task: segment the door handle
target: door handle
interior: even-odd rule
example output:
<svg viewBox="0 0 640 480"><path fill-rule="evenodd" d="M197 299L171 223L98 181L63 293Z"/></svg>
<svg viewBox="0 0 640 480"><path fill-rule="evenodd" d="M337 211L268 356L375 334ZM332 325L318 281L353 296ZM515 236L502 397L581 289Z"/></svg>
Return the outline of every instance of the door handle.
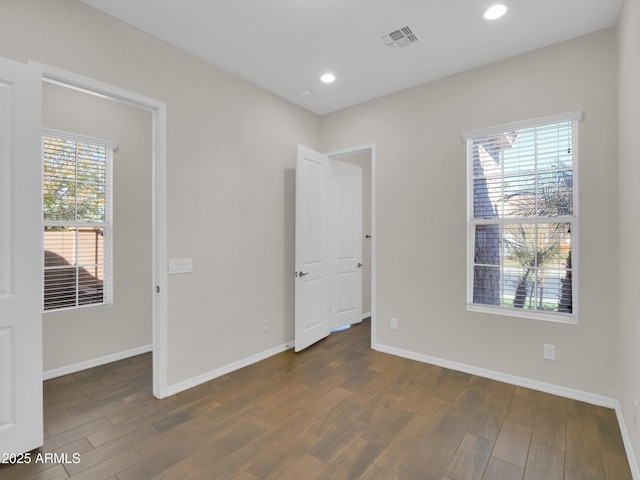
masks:
<svg viewBox="0 0 640 480"><path fill-rule="evenodd" d="M363 264L359 262L357 265L358 268L360 268L364 265Z"/></svg>
<svg viewBox="0 0 640 480"><path fill-rule="evenodd" d="M309 274L309 272L304 272L300 271L297 275L300 277L302 277Z"/></svg>

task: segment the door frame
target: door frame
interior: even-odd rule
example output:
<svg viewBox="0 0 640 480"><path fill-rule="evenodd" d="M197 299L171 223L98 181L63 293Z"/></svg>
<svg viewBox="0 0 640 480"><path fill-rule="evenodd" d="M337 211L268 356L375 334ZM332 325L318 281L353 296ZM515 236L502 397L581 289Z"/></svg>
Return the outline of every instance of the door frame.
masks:
<svg viewBox="0 0 640 480"><path fill-rule="evenodd" d="M376 250L377 246L376 225L376 143L370 143L353 147L349 147L324 153L328 158L337 160L342 157L349 156L361 153L369 152L371 157L371 259L371 348L375 348L377 343L376 339L377 309L377 283Z"/></svg>
<svg viewBox="0 0 640 480"><path fill-rule="evenodd" d="M167 104L112 85L41 63L29 60L28 65L40 71L44 82L48 82L146 110L152 114L152 286L152 307L153 395L158 398L165 398L168 394L167 382L168 378L167 356L168 317L167 300L168 295L167 238Z"/></svg>

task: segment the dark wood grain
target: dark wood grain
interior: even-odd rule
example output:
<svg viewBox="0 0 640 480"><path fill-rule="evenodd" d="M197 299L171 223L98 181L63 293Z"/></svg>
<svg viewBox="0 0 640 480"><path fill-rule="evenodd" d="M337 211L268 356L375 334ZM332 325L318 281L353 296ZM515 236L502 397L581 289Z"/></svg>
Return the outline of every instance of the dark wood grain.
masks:
<svg viewBox="0 0 640 480"><path fill-rule="evenodd" d="M81 463L52 462L0 466L0 480L214 480L575 480L631 480L631 476L615 411L370 350L370 324L366 322L331 336L299 354L288 351L160 401L152 396L151 354L142 355L44 382L45 444L33 453L79 454Z"/></svg>

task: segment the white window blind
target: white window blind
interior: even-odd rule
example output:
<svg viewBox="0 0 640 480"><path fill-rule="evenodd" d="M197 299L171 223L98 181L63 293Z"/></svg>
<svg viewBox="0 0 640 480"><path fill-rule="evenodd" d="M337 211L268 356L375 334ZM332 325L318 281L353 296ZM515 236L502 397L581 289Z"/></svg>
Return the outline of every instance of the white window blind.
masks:
<svg viewBox="0 0 640 480"><path fill-rule="evenodd" d="M577 205L577 130L581 112L525 121L464 133L467 144L468 189L468 268L467 305L470 310L474 310L568 322L576 322Z"/></svg>
<svg viewBox="0 0 640 480"><path fill-rule="evenodd" d="M45 311L112 303L112 264L111 260L112 218L112 203L111 180L113 151L116 143L46 129L43 134L43 223L44 245L44 294L43 307Z"/></svg>

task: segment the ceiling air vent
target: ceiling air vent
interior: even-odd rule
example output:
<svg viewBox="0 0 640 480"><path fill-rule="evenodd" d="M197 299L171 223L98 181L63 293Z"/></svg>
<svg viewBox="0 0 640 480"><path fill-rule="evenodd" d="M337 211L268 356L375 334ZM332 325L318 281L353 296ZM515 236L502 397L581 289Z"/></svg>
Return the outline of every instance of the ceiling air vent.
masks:
<svg viewBox="0 0 640 480"><path fill-rule="evenodd" d="M409 45L418 41L418 39L412 31L409 26L405 26L391 32L380 37L384 44L386 46L393 50L397 48L403 48Z"/></svg>

